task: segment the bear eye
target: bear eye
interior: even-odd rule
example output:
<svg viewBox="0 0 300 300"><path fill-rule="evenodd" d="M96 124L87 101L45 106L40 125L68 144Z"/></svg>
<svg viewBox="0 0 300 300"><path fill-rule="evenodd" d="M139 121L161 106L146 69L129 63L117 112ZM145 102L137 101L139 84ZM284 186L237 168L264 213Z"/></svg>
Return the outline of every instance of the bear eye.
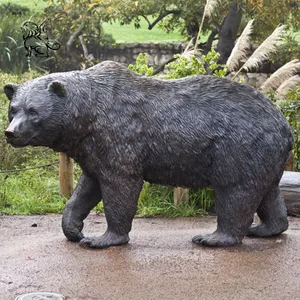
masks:
<svg viewBox="0 0 300 300"><path fill-rule="evenodd" d="M28 114L31 116L36 116L38 114L36 110L32 108L29 108L28 110Z"/></svg>
<svg viewBox="0 0 300 300"><path fill-rule="evenodd" d="M11 106L9 111L11 115L12 113L13 115L16 114L17 111L16 108Z"/></svg>

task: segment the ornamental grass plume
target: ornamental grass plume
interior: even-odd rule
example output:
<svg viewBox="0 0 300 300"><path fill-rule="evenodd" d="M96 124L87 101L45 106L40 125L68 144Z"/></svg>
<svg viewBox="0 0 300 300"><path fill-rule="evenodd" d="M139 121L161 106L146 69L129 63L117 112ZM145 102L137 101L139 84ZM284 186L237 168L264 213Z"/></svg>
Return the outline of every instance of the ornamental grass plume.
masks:
<svg viewBox="0 0 300 300"><path fill-rule="evenodd" d="M195 44L195 46L194 51L196 55L197 51L198 43L199 42L200 36L204 22L205 17L211 18L212 14L217 6L219 1L217 0L207 0L206 3L200 25L198 33Z"/></svg>
<svg viewBox="0 0 300 300"><path fill-rule="evenodd" d="M240 60L246 58L247 54L247 51L250 47L250 36L253 30L253 24L254 20L250 20L243 31L241 35L237 41L226 63L227 66L228 64L228 69L230 72L234 72L239 66L239 64Z"/></svg>
<svg viewBox="0 0 300 300"><path fill-rule="evenodd" d="M282 25L277 27L269 37L257 48L251 56L233 77L232 80L234 80L237 76L243 69L247 71L254 68L258 68L264 61L264 60L269 58L270 54L275 53L279 44L281 45L284 32L286 25Z"/></svg>
<svg viewBox="0 0 300 300"><path fill-rule="evenodd" d="M280 96L284 96L290 92L290 90L294 89L298 83L299 85L300 83L300 75L294 75L287 80L282 83L276 91L276 93Z"/></svg>
<svg viewBox="0 0 300 300"><path fill-rule="evenodd" d="M266 92L271 90L275 90L278 88L285 82L294 75L298 73L300 70L300 62L297 58L287 63L275 72L261 85L260 89L262 92Z"/></svg>

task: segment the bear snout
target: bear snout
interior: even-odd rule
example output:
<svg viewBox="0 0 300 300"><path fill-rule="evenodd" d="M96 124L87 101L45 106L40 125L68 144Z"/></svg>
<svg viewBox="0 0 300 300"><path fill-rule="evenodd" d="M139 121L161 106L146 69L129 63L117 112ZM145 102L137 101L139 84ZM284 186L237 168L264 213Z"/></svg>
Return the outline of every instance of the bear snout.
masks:
<svg viewBox="0 0 300 300"><path fill-rule="evenodd" d="M5 135L8 139L15 138L19 138L21 134L19 133L21 132L15 131L7 130L5 131Z"/></svg>

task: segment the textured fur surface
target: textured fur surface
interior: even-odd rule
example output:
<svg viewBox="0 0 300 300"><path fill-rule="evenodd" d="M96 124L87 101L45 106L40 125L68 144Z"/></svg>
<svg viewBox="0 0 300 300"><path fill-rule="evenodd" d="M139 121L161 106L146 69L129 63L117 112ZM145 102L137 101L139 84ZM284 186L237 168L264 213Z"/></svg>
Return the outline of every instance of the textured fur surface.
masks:
<svg viewBox="0 0 300 300"><path fill-rule="evenodd" d="M215 192L218 221L217 231L209 235L193 237L193 242L211 246L228 246L241 242L245 235L264 236L276 235L286 230L288 225L285 206L278 187L285 163L292 147L293 139L289 125L285 118L269 100L256 90L248 86L210 76L196 76L170 81L144 77L134 73L117 63L106 61L86 70L52 74L35 79L19 86L8 84L4 89L11 102L9 112L10 124L6 132L8 142L17 147L42 145L66 153L80 164L83 172L76 188L64 211L62 226L67 238L88 247L101 248L128 243L133 218L136 212L138 197L144 180L165 185L198 188L212 186ZM108 226L103 236L88 239L82 235L83 220L102 198ZM257 211L261 219L261 224L251 227L253 214Z"/></svg>

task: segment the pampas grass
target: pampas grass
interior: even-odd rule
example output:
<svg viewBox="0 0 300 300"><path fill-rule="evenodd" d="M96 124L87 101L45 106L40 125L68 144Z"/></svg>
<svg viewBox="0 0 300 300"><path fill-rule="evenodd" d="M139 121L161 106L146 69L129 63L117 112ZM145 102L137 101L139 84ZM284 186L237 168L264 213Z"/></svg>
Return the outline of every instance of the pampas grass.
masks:
<svg viewBox="0 0 300 300"><path fill-rule="evenodd" d="M206 16L209 18L211 18L212 14L217 6L218 4L218 0L207 0L204 10L204 15L203 13L204 18Z"/></svg>
<svg viewBox="0 0 300 300"><path fill-rule="evenodd" d="M276 91L276 92L278 95L283 97L290 92L291 89L295 88L297 84L300 84L300 75L294 75L287 80L282 83Z"/></svg>
<svg viewBox="0 0 300 300"><path fill-rule="evenodd" d="M249 49L250 45L250 36L252 32L253 28L253 24L254 20L250 20L243 31L241 35L237 41L232 51L230 56L227 61L228 68L230 72L234 71L238 68L240 60L246 58L247 54L247 50Z"/></svg>
<svg viewBox="0 0 300 300"><path fill-rule="evenodd" d="M199 40L200 38L200 36L204 22L204 20L206 16L209 18L211 17L213 12L217 6L218 4L218 0L207 0L206 3L200 25L197 37L196 39L194 51L196 55Z"/></svg>
<svg viewBox="0 0 300 300"><path fill-rule="evenodd" d="M188 59L190 59L195 55L196 55L195 51L194 50L193 42L194 38L192 38L189 42L183 53L180 55Z"/></svg>
<svg viewBox="0 0 300 300"><path fill-rule="evenodd" d="M242 68L248 71L253 68L258 68L265 59L268 59L270 54L276 52L277 47L282 41L282 37L284 33L285 25L281 25L283 26L278 26L270 36L261 44L247 61Z"/></svg>
<svg viewBox="0 0 300 300"><path fill-rule="evenodd" d="M292 76L296 74L296 73L300 71L300 62L298 59L294 59L283 66L274 73L273 73L271 77L264 82L260 88L261 91L264 92L277 89L280 85L286 81Z"/></svg>
<svg viewBox="0 0 300 300"><path fill-rule="evenodd" d="M251 56L246 62L233 77L232 80L234 80L237 76L243 69L247 71L251 70L249 69L257 68L262 64L265 59L268 59L271 53L275 53L278 45L282 43L282 38L284 33L285 25L282 25L277 27L269 37L257 48Z"/></svg>

